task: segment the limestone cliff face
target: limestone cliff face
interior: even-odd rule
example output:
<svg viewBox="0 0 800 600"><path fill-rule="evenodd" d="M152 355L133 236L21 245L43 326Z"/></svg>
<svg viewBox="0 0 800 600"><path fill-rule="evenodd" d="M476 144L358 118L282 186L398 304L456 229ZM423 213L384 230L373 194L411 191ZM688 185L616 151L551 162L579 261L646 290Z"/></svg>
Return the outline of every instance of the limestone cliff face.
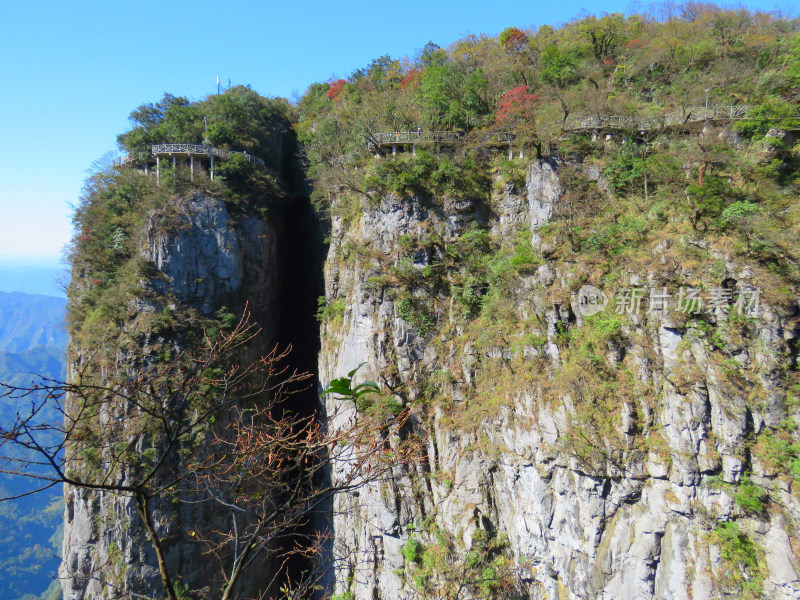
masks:
<svg viewBox="0 0 800 600"><path fill-rule="evenodd" d="M276 232L264 221L253 216L234 220L221 200L200 194L191 201L186 212L177 216L167 232L158 228L159 215L152 215L147 230L142 255L145 259L152 261L163 277L154 279L150 285L158 292L174 294L179 301L199 307L203 312L210 312L225 304L245 298L256 302L255 311L274 304L277 275L276 262Z"/></svg>
<svg viewBox="0 0 800 600"><path fill-rule="evenodd" d="M342 562L337 575L337 592L350 592L357 600L425 597L442 579L467 577L470 553L486 535L505 541L500 546L515 566L516 588L537 599L672 600L735 597L756 583L765 597L785 600L800 598L800 551L796 543L800 514L796 485L753 451L755 442L798 409L787 401L783 376L794 358L797 306L780 308L763 299L751 318L749 343L727 340L723 362L695 328L667 313L630 315L599 351L599 369L610 374L623 367L633 393L620 393L607 422L589 410L575 392L589 373L568 372L564 356L570 336L576 346L585 325L575 293L584 283L598 283L579 256L554 256L541 232L566 202L558 162L533 161L523 187L508 186L489 203L383 196L351 221L334 218L325 275L328 304L344 306L342 315L323 324L320 378L326 382L366 362L358 377L380 381L413 406L417 431L426 433L427 451L422 463L398 471L394 479L337 499L333 520ZM405 262L405 271L442 268L437 249L465 233L473 222L507 242L521 230L543 262L521 274L507 292L514 318L535 324L534 336L486 340L455 317L453 299L436 298L426 306L439 327L429 333L382 277ZM674 263L669 242L653 246L651 262L626 266L618 287L686 285L700 277L694 266ZM737 540L747 542L762 567L737 574L720 536L726 522L735 522ZM717 267L715 284L727 279L744 288L757 286L752 270L721 251L708 250ZM437 530L449 533L450 558L438 565L408 543L435 546ZM763 511L749 507L740 494L754 485L770 497ZM438 243L406 252L402 249L433 231ZM725 316L712 310L705 320L717 325ZM585 165L585 176L598 180L600 175ZM411 291L411 302L428 300ZM734 386L732 371L744 378Z"/></svg>
<svg viewBox="0 0 800 600"><path fill-rule="evenodd" d="M149 214L138 241L140 258L152 265L149 277L141 283L155 294L132 298L128 312L129 322L121 326L127 331L143 316L159 314L167 307L174 311L191 309L207 315L225 306L237 311L246 301L266 332L274 329L277 316L275 297L277 281L277 232L271 224L256 217L234 218L221 198L196 193L189 198L177 199L168 206ZM162 593L155 553L147 539L132 498L122 495L67 487L62 565L60 575L66 599L90 599L145 596L158 598ZM184 582L197 590L213 584L202 547L189 539L189 528L216 518L206 505L154 500L153 520L159 537L164 540L167 560L173 573L182 574ZM134 350L120 344L116 359L121 368L131 368L131 355L146 362L160 341L158 331L146 330L135 339L140 340ZM73 372L93 357L95 349L72 344L70 362ZM112 408L119 413L104 415L99 418L124 418L126 407ZM136 441L139 451L146 449L152 440L140 439ZM123 471L117 476L121 482L126 477Z"/></svg>

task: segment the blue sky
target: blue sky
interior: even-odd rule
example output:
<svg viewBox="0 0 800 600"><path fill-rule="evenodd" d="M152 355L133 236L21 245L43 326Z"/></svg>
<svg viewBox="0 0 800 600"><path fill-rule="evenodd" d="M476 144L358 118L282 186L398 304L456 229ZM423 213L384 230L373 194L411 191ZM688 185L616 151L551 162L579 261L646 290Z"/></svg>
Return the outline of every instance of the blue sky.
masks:
<svg viewBox="0 0 800 600"><path fill-rule="evenodd" d="M92 163L116 148L115 136L128 128L127 114L140 104L158 100L165 91L197 100L215 91L217 75L223 83L248 84L261 94L288 97L303 92L310 83L348 74L380 55L412 56L430 40L444 47L466 34L496 34L508 26L526 27L567 22L581 12L631 12L637 5L625 0L611 0L601 3L566 0L555 2L498 0L492 1L320 1L298 0L284 2L260 1L89 1L11 2L0 2L0 73L4 89L0 99L0 200L3 217L0 221L0 263L56 263L71 234L71 208L78 200L83 179ZM767 10L788 5L762 0L753 0L743 5Z"/></svg>

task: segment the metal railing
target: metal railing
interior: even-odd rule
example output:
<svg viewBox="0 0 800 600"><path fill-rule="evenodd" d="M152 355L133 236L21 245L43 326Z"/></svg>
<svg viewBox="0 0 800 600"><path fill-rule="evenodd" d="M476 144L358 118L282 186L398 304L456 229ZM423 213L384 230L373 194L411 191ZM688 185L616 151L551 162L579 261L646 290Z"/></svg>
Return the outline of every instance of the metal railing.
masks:
<svg viewBox="0 0 800 600"><path fill-rule="evenodd" d="M745 119L749 116L750 105L715 105L713 106L692 106L680 111L645 117L635 117L619 115L577 115L568 117L564 128L568 131L599 129L633 129L644 130L661 129L691 123L706 121L725 121ZM370 145L381 146L396 144L413 144L425 142L447 143L471 141L482 143L512 143L516 137L511 132L496 132L468 134L458 131L396 131L371 133L368 140Z"/></svg>
<svg viewBox="0 0 800 600"><path fill-rule="evenodd" d="M371 134L370 142L376 144L387 144L427 142L455 142L460 141L463 135L462 132L456 131L399 131L395 132L380 132Z"/></svg>
<svg viewBox="0 0 800 600"><path fill-rule="evenodd" d="M750 105L718 105L714 106L690 106L681 111L677 111L649 117L632 117L617 115L579 115L568 118L565 126L567 130L596 129L631 129L648 130L665 128L690 123L700 122L710 120L724 121L745 119L749 116Z"/></svg>
<svg viewBox="0 0 800 600"><path fill-rule="evenodd" d="M471 137L480 143L489 144L498 143L503 144L513 142L515 138L514 134L510 132L491 132L487 133L478 133Z"/></svg>
<svg viewBox="0 0 800 600"><path fill-rule="evenodd" d="M451 143L464 142L468 140L489 143L507 143L514 140L514 134L509 132L495 132L471 134L467 135L460 131L398 131L396 132L380 132L371 134L368 140L370 144L379 145L404 144L412 144L424 142Z"/></svg>
<svg viewBox="0 0 800 600"><path fill-rule="evenodd" d="M224 159L227 159L234 155L243 155L248 162L257 164L266 169L265 161L259 157L243 151L239 151L227 150L203 144L168 143L166 144L155 144L151 146L151 152L153 156L160 155L183 154L204 155L213 156Z"/></svg>

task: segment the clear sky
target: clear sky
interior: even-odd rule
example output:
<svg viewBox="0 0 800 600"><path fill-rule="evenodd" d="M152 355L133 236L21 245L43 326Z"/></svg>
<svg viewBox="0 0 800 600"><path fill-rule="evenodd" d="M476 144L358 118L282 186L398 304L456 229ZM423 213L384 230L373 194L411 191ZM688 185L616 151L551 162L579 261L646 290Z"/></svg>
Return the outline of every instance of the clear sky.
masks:
<svg viewBox="0 0 800 600"><path fill-rule="evenodd" d="M127 115L138 105L160 99L165 91L197 100L216 90L216 76L225 84L249 84L261 94L288 97L303 92L310 83L348 74L382 55L413 56L430 40L444 47L466 34L496 34L509 26L527 27L568 22L581 12L631 12L642 5L625 0L497 1L375 0L204 1L92 0L14 2L4 0L0 2L0 74L4 92L0 96L0 262L56 262L71 234L71 206L77 202L88 167L107 152L116 150L115 136L128 128ZM788 6L771 0L749 0L744 6L769 10Z"/></svg>

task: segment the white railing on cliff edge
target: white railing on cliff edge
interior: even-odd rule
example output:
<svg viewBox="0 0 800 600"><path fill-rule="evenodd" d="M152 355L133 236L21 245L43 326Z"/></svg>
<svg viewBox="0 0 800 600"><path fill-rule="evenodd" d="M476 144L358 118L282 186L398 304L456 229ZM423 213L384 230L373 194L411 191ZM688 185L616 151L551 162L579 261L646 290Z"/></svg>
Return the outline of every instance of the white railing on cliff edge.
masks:
<svg viewBox="0 0 800 600"><path fill-rule="evenodd" d="M155 144L150 147L152 156L180 154L203 156L213 156L224 159L227 159L234 155L243 155L248 162L257 164L266 169L266 165L263 159L245 151L236 151L223 149L204 144L171 143Z"/></svg>
<svg viewBox="0 0 800 600"><path fill-rule="evenodd" d="M707 107L703 106L688 107L681 111L675 111L658 115L643 117L634 117L618 115L580 115L568 117L564 129L568 131L576 131L598 129L636 129L642 131L667 128L685 124L707 121L733 121L748 118L751 106L747 105L716 105Z"/></svg>
<svg viewBox="0 0 800 600"><path fill-rule="evenodd" d="M648 117L634 117L619 115L577 115L568 117L564 126L565 131L574 131L605 129L635 129L642 131L661 129L705 121L729 121L745 119L749 116L750 105L715 105L713 106L696 106L688 107L681 111L676 111ZM497 143L503 144L513 142L515 138L514 134L509 132L493 132L474 134L468 134L458 131L416 131L377 132L368 135L369 146L387 146L423 143L427 142L442 143L459 143L468 141L475 141L488 144Z"/></svg>
<svg viewBox="0 0 800 600"><path fill-rule="evenodd" d="M396 131L394 132L382 132L372 133L369 138L369 143L374 145L411 144L428 142L443 143L461 142L468 140L477 140L484 143L506 143L514 139L513 134L508 132L492 132L474 135L467 135L459 131Z"/></svg>

